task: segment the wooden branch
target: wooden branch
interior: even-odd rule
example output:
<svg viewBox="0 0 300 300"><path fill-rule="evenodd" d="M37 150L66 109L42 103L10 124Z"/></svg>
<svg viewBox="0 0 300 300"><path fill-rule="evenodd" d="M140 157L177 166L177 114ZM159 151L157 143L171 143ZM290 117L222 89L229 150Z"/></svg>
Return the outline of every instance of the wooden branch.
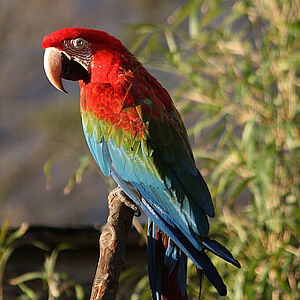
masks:
<svg viewBox="0 0 300 300"><path fill-rule="evenodd" d="M123 266L124 260L125 247L129 230L131 228L134 211L120 200L120 195L111 193L109 197L109 217L108 215L107 223L102 230L99 241L100 250L100 254L97 268L92 288L90 300L114 300L116 297L118 286L120 272ZM127 200L131 201L129 198L123 194L122 197L127 197Z"/></svg>

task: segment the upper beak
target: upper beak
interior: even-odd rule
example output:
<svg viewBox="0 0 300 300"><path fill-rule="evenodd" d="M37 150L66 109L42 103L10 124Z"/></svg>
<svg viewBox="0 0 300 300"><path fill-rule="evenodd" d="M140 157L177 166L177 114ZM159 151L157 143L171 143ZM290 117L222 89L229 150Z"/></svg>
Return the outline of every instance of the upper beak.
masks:
<svg viewBox="0 0 300 300"><path fill-rule="evenodd" d="M53 47L48 47L50 48L46 48L44 56L44 69L47 76L47 77L53 86L57 88L57 89L66 93L68 92L64 89L62 82L62 53L57 49Z"/></svg>

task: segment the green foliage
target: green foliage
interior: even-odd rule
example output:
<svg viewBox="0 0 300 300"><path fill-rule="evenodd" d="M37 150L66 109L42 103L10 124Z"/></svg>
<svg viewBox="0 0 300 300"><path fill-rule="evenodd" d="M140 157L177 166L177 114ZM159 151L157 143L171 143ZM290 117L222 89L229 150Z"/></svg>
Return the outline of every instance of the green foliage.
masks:
<svg viewBox="0 0 300 300"><path fill-rule="evenodd" d="M132 267L134 268L129 268L123 271L120 276L120 282L117 296L117 300L123 300L127 299L136 300L152 300L149 285L149 279L147 269L144 267Z"/></svg>
<svg viewBox="0 0 300 300"><path fill-rule="evenodd" d="M54 161L54 159L55 158L51 157L44 163L44 173L46 181L46 190L49 190L51 186L52 177L51 176L51 168Z"/></svg>
<svg viewBox="0 0 300 300"><path fill-rule="evenodd" d="M44 263L44 267L42 271L38 271L30 272L23 274L15 278L10 280L10 285L17 285L21 290L23 292L19 299L34 300L45 299L45 289L41 289L38 291L29 287L28 283L34 280L41 280L47 290L49 300L61 299L63 297L67 299L71 299L84 300L84 292L81 286L78 284L73 283L65 273L59 273L55 271L56 262L61 251L73 248L68 244L63 243L58 245L50 254L46 256ZM48 247L40 243L34 244L43 250L47 250Z"/></svg>
<svg viewBox="0 0 300 300"><path fill-rule="evenodd" d="M74 174L69 180L66 187L64 189L64 194L66 195L70 193L73 188L75 184L79 184L81 183L83 174L86 172L90 165L90 156L88 155L82 155L79 157L78 164L78 165L74 173Z"/></svg>
<svg viewBox="0 0 300 300"><path fill-rule="evenodd" d="M78 164L74 173L73 176L68 179L68 182L63 191L64 195L68 195L72 190L74 188L75 184L79 184L81 183L83 174L85 173L90 166L91 162L90 157L90 155L88 155L80 154L78 160ZM51 188L51 179L52 181L51 170L52 165L55 161L55 158L52 156L48 158L48 159L44 164L44 173L46 181L46 188L47 190Z"/></svg>
<svg viewBox="0 0 300 300"><path fill-rule="evenodd" d="M49 247L38 241L35 241L31 243L34 247L36 247L47 253L45 258L43 270L30 272L21 275L13 279L9 280L9 284L18 286L21 289L22 293L18 299L31 300L45 299L46 295L49 300L62 299L71 299L84 300L84 292L82 286L70 280L66 273L60 273L55 270L57 260L60 253L65 250L71 249L74 247L69 244L63 243L58 245L54 250L50 251ZM2 225L0 232L0 300L3 300L3 291L4 271L9 259L16 248L22 244L21 239L27 231L29 226L27 223L23 223L18 230L10 232L8 229L8 221L5 221ZM42 285L38 288L36 282L40 280ZM29 284L33 281L35 281L34 285Z"/></svg>
<svg viewBox="0 0 300 300"><path fill-rule="evenodd" d="M188 130L193 142L195 157L210 187L216 206L216 217L211 226L211 234L230 249L243 267L237 270L218 259L213 260L228 285L229 299L295 299L299 298L299 211L297 203L299 198L300 120L300 55L299 32L300 6L299 1L269 0L238 1L230 2L191 0L174 12L168 19L168 25L143 24L134 26L139 34L133 49L146 66L171 73L180 83L173 94L181 113L187 118L197 116L197 120ZM216 299L216 293L211 286L204 282L205 299ZM198 281L190 281L189 293L196 295ZM194 268L190 268L190 276L194 276Z"/></svg>
<svg viewBox="0 0 300 300"><path fill-rule="evenodd" d="M11 257L11 255L17 246L17 240L23 236L26 232L28 228L28 224L27 223L23 223L20 228L16 230L11 233L8 233L8 222L7 220L2 224L0 232L0 300L4 299L3 298L3 284L4 274L5 268L9 258Z"/></svg>

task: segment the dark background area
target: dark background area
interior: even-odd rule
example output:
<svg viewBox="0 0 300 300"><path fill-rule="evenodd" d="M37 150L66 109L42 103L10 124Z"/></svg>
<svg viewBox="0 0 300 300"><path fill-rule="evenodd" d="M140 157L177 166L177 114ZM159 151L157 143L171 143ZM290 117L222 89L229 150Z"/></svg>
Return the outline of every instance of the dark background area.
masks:
<svg viewBox="0 0 300 300"><path fill-rule="evenodd" d="M89 299L91 289L98 261L99 251L97 248L97 242L99 238L99 228L89 226L85 226L68 228L56 228L44 226L32 226L27 231L24 236L15 243L16 249L10 258L5 271L6 279L4 282L3 292L5 300L16 299L22 294L20 289L8 283L8 279L11 279L26 273L25 277L34 272L42 272L45 259L50 257L51 253L56 249L65 245L67 249L60 251L55 266L55 272L58 274L67 274L68 278L71 276L72 283L79 283L83 289L85 294L84 299ZM147 259L146 247L145 243L139 243L140 237L136 230L131 230L128 237L124 261L124 269L133 267L146 270L145 263ZM27 283L29 287L40 293L40 299L48 299L47 289L41 280L33 280ZM74 293L70 288L69 297L67 293L58 299L75 299ZM39 244L47 245L47 250L36 247L38 241ZM9 235L13 232L9 230Z"/></svg>

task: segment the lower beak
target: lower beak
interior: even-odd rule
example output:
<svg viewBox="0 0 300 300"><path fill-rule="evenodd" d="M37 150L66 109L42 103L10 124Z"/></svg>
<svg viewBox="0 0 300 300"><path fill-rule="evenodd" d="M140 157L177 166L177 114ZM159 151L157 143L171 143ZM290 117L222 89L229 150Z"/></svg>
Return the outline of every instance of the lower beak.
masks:
<svg viewBox="0 0 300 300"><path fill-rule="evenodd" d="M63 92L67 92L64 88L62 82L62 53L57 49L53 47L48 47L50 48L46 48L44 56L44 69L47 77L53 86L57 88L59 90Z"/></svg>

